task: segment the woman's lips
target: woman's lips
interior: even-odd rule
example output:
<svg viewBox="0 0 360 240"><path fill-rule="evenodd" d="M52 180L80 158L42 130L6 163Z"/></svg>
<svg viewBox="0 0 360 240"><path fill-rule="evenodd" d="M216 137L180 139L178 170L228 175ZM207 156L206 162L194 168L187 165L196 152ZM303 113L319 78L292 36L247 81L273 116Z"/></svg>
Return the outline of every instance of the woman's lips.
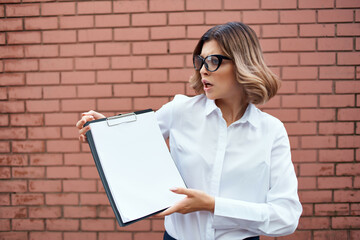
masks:
<svg viewBox="0 0 360 240"><path fill-rule="evenodd" d="M203 78L202 82L204 86L204 90L206 90L210 89L213 85L208 81L204 79Z"/></svg>

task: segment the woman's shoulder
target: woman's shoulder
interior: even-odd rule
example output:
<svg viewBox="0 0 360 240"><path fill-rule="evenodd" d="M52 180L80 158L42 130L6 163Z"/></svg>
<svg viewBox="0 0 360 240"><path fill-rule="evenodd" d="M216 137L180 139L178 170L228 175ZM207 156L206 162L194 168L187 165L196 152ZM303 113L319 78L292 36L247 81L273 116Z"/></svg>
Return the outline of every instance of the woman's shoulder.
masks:
<svg viewBox="0 0 360 240"><path fill-rule="evenodd" d="M263 111L256 107L256 109L258 116L258 120L261 125L274 130L277 129L282 128L284 125L282 121L276 117L268 113Z"/></svg>

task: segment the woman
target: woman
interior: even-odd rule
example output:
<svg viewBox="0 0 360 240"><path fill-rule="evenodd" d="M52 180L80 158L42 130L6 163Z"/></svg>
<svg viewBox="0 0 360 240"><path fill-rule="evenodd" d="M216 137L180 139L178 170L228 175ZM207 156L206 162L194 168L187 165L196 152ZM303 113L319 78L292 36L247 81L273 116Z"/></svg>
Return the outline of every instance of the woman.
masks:
<svg viewBox="0 0 360 240"><path fill-rule="evenodd" d="M165 216L165 231L164 239L200 240L205 239L259 239L258 235L279 236L288 235L295 231L302 209L297 193L297 180L291 160L289 140L283 124L277 119L257 109L254 104L263 104L276 94L280 84L278 79L265 65L258 40L253 30L245 24L238 22L233 22L213 27L202 36L194 51L193 58L195 73L189 82L199 95L192 97L177 95L174 100L166 104L156 113L159 125L164 137L169 138L170 152L189 189L175 188L170 190L177 194L186 194L186 198L158 215ZM95 111L86 112L76 126L80 129L80 140L86 141L84 134L89 128L81 128L86 121L104 117Z"/></svg>

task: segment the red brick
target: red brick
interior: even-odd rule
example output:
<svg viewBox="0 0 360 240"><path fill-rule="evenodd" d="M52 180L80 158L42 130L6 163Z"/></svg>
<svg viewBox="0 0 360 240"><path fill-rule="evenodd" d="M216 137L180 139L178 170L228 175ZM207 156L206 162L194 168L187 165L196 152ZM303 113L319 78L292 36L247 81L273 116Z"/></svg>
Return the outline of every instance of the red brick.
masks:
<svg viewBox="0 0 360 240"><path fill-rule="evenodd" d="M111 85L88 85L84 86L78 86L78 97L104 97L111 96L112 94L112 89Z"/></svg>
<svg viewBox="0 0 360 240"><path fill-rule="evenodd" d="M46 222L46 229L52 231L78 231L79 229L79 222L78 220L64 219L47 219Z"/></svg>
<svg viewBox="0 0 360 240"><path fill-rule="evenodd" d="M163 233L160 233L153 232L149 233L135 233L134 238L134 240L139 240L156 239L161 239L163 237Z"/></svg>
<svg viewBox="0 0 360 240"><path fill-rule="evenodd" d="M184 94L185 92L185 87L183 83L161 83L155 84L155 83L150 85L150 96L172 96L176 94Z"/></svg>
<svg viewBox="0 0 360 240"><path fill-rule="evenodd" d="M79 135L78 129L77 129L73 127L63 127L62 130L62 137L65 139L76 139L80 136Z"/></svg>
<svg viewBox="0 0 360 240"><path fill-rule="evenodd" d="M64 217L67 218L95 218L97 215L97 210L95 206L74 206L76 207L70 206L65 206L64 209Z"/></svg>
<svg viewBox="0 0 360 240"><path fill-rule="evenodd" d="M289 135L315 135L317 130L317 128L316 123L286 123L285 126Z"/></svg>
<svg viewBox="0 0 360 240"><path fill-rule="evenodd" d="M168 51L167 42L159 41L155 41L157 42L141 42L133 43L133 47L132 50L134 54L166 54Z"/></svg>
<svg viewBox="0 0 360 240"><path fill-rule="evenodd" d="M97 82L100 83L120 83L131 82L131 71L125 70L112 70L108 71L97 71Z"/></svg>
<svg viewBox="0 0 360 240"><path fill-rule="evenodd" d="M219 12L221 11L211 12L210 11L205 13L205 23L208 24L214 25L215 24L222 24L226 22L235 21L239 21L241 20L241 16L239 11L233 11Z"/></svg>
<svg viewBox="0 0 360 240"><path fill-rule="evenodd" d="M76 72L63 72L61 75L61 83L64 84L84 84L95 83L95 72L91 71L78 71Z"/></svg>
<svg viewBox="0 0 360 240"><path fill-rule="evenodd" d="M271 108L280 108L280 96L278 95L271 99L263 105L262 104L262 108L266 109Z"/></svg>
<svg viewBox="0 0 360 240"><path fill-rule="evenodd" d="M43 42L46 43L69 43L76 42L76 31L74 30L53 30L51 31L44 31L43 34Z"/></svg>
<svg viewBox="0 0 360 240"><path fill-rule="evenodd" d="M335 34L335 28L334 24L303 24L305 25L300 25L300 36L303 37L311 37L309 36L315 37L319 37L324 36L322 37L330 36L334 36Z"/></svg>
<svg viewBox="0 0 360 240"><path fill-rule="evenodd" d="M353 40L350 38L343 38L339 37L337 38L319 38L317 39L318 43L318 50L329 50L334 51L339 50L343 51L344 50L352 50L353 48Z"/></svg>
<svg viewBox="0 0 360 240"><path fill-rule="evenodd" d="M92 166L94 165L94 161L92 159L91 154L87 153L67 153L65 154L64 155L64 164L67 165L82 165L80 166L88 165Z"/></svg>
<svg viewBox="0 0 360 240"><path fill-rule="evenodd" d="M0 186L0 192L26 192L27 190L27 186L26 181L14 180L2 180L2 184ZM12 205L15 205L13 202ZM12 196L14 196L13 194Z"/></svg>
<svg viewBox="0 0 360 240"><path fill-rule="evenodd" d="M349 149L350 150L344 149L335 149L333 150L320 150L319 153L319 161L322 162L352 162L354 159L354 151Z"/></svg>
<svg viewBox="0 0 360 240"><path fill-rule="evenodd" d="M29 217L32 218L57 218L61 217L61 208L59 207L52 207L46 206L48 207L30 207L29 210Z"/></svg>
<svg viewBox="0 0 360 240"><path fill-rule="evenodd" d="M279 0L275 2L270 0L262 0L261 3L261 8L264 9L295 9L297 6L297 1L295 0Z"/></svg>
<svg viewBox="0 0 360 240"><path fill-rule="evenodd" d="M298 229L328 229L330 226L330 218L324 217L304 217L300 219Z"/></svg>
<svg viewBox="0 0 360 240"><path fill-rule="evenodd" d="M81 194L80 195L80 204L85 205L109 205L109 201L106 195L107 194L101 193L83 193Z"/></svg>
<svg viewBox="0 0 360 240"><path fill-rule="evenodd" d="M52 86L50 87L44 87L43 90L44 98L56 98L72 98L76 96L76 90L74 86Z"/></svg>
<svg viewBox="0 0 360 240"><path fill-rule="evenodd" d="M58 56L58 47L53 45L33 45L29 46L26 46L24 47L25 51L25 56L28 57L54 57Z"/></svg>
<svg viewBox="0 0 360 240"><path fill-rule="evenodd" d="M355 74L354 69L353 67L347 67L335 66L337 67L329 66L321 66L320 69L319 78L322 79L353 79Z"/></svg>
<svg viewBox="0 0 360 240"><path fill-rule="evenodd" d="M60 138L60 128L54 127L29 127L28 130L28 138L31 139L55 139Z"/></svg>
<svg viewBox="0 0 360 240"><path fill-rule="evenodd" d="M62 163L62 155L60 154L34 154L30 155L30 165L40 166L61 165Z"/></svg>
<svg viewBox="0 0 360 240"><path fill-rule="evenodd" d="M186 25L203 24L205 23L204 19L204 15L206 15L202 12L181 12L177 13L169 13L169 25Z"/></svg>
<svg viewBox="0 0 360 240"><path fill-rule="evenodd" d="M0 167L0 179L10 179L11 177L11 172L9 167Z"/></svg>
<svg viewBox="0 0 360 240"><path fill-rule="evenodd" d="M41 87L10 87L12 88L8 88L8 92L10 100L11 99L37 99L42 97L42 91Z"/></svg>
<svg viewBox="0 0 360 240"><path fill-rule="evenodd" d="M93 56L94 54L94 49L93 44L89 43L78 43L76 44L72 44L60 45L60 56Z"/></svg>
<svg viewBox="0 0 360 240"><path fill-rule="evenodd" d="M62 193L58 194L48 193L46 195L46 204L49 205L77 205L78 203L78 198L77 194L73 193Z"/></svg>
<svg viewBox="0 0 360 240"><path fill-rule="evenodd" d="M296 37L297 35L298 30L297 29L297 25L266 25L262 26L263 31L262 33L262 37Z"/></svg>
<svg viewBox="0 0 360 240"><path fill-rule="evenodd" d="M95 109L95 99L75 99L70 100L62 100L61 107L62 111L69 112L83 112L88 110L89 109Z"/></svg>
<svg viewBox="0 0 360 240"><path fill-rule="evenodd" d="M312 164L308 163L310 164L301 164L300 167L300 175L303 176L329 176L334 175L334 164L328 164L322 163L316 164Z"/></svg>
<svg viewBox="0 0 360 240"><path fill-rule="evenodd" d="M111 13L111 1L96 1L92 2L79 2L78 5L78 11L77 9L78 14L88 14L107 13Z"/></svg>
<svg viewBox="0 0 360 240"><path fill-rule="evenodd" d="M31 180L33 181L29 181L29 192L61 192L62 188L61 187L61 181L59 180ZM46 211L45 209L42 210Z"/></svg>
<svg viewBox="0 0 360 240"><path fill-rule="evenodd" d="M338 120L343 121L355 121L360 120L360 109L350 108L346 109L339 109L338 112Z"/></svg>
<svg viewBox="0 0 360 240"><path fill-rule="evenodd" d="M77 140L69 141L71 140L48 140L46 145L47 147L47 151L50 152L76 152L80 151L79 147L78 142Z"/></svg>
<svg viewBox="0 0 360 240"><path fill-rule="evenodd" d="M359 36L360 34L360 24L358 23L350 23L346 24L337 24L337 35L340 36Z"/></svg>
<svg viewBox="0 0 360 240"><path fill-rule="evenodd" d="M45 145L43 141L13 141L12 144L12 151L15 153L26 153L43 152L45 149Z"/></svg>
<svg viewBox="0 0 360 240"><path fill-rule="evenodd" d="M112 30L110 29L86 29L84 30L79 30L78 35L78 40L81 42L89 42L104 41L111 40L112 38Z"/></svg>
<svg viewBox="0 0 360 240"><path fill-rule="evenodd" d="M28 164L26 155L16 154L7 155L3 154L1 155L0 156L0 166L23 166Z"/></svg>
<svg viewBox="0 0 360 240"><path fill-rule="evenodd" d="M280 23L296 23L294 24L301 23L312 23L316 22L316 12L311 10L292 10L290 11L281 11L280 14Z"/></svg>
<svg viewBox="0 0 360 240"><path fill-rule="evenodd" d="M165 82L167 79L167 71L165 70L160 70L153 69L149 70L134 70L133 73L133 81L136 82Z"/></svg>
<svg viewBox="0 0 360 240"><path fill-rule="evenodd" d="M331 122L329 123L320 123L319 126L319 133L322 134L353 134L354 132L354 123L350 122L337 122L331 123Z"/></svg>
<svg viewBox="0 0 360 240"><path fill-rule="evenodd" d="M183 82L188 83L188 82L190 78L194 73L195 72L193 68L189 69L170 69L169 72L169 81L176 82Z"/></svg>
<svg viewBox="0 0 360 240"><path fill-rule="evenodd" d="M186 0L186 10L219 10L222 8L221 4L222 6L221 0L200 0L196 1Z"/></svg>
<svg viewBox="0 0 360 240"><path fill-rule="evenodd" d="M315 215L324 216L331 216L344 215L348 215L349 213L349 204L340 204L334 203L336 204L315 204Z"/></svg>
<svg viewBox="0 0 360 240"><path fill-rule="evenodd" d="M265 54L267 52L272 52L279 51L280 48L279 39L259 39L262 50Z"/></svg>
<svg viewBox="0 0 360 240"><path fill-rule="evenodd" d="M59 84L60 80L59 82L60 77L59 73L53 72L35 72L31 73L26 73L26 83L29 85L42 85L55 84Z"/></svg>
<svg viewBox="0 0 360 240"><path fill-rule="evenodd" d="M334 6L334 0L327 0L326 1L320 0L314 0L312 1L308 0L299 0L299 8L333 8Z"/></svg>
<svg viewBox="0 0 360 240"><path fill-rule="evenodd" d="M0 19L0 31L12 31L21 30L23 29L22 20L23 19L17 18L13 18L15 19L10 18L8 19Z"/></svg>
<svg viewBox="0 0 360 240"><path fill-rule="evenodd" d="M312 189L316 189L316 178L314 177L298 177L298 184L299 190L307 189L308 190Z"/></svg>
<svg viewBox="0 0 360 240"><path fill-rule="evenodd" d="M24 85L25 81L24 73L2 73L0 76L0 86L5 86L20 85Z"/></svg>
<svg viewBox="0 0 360 240"><path fill-rule="evenodd" d="M0 237L1 239L12 240L22 240L27 239L28 233L26 232L0 232ZM10 230L10 221L6 220L1 220L0 229L3 231ZM5 227L6 226L8 227Z"/></svg>
<svg viewBox="0 0 360 240"><path fill-rule="evenodd" d="M26 30L39 30L52 29L56 29L58 25L58 21L56 17L42 17L40 18L25 18L25 25L24 25Z"/></svg>
<svg viewBox="0 0 360 240"><path fill-rule="evenodd" d="M331 224L333 228L338 229L346 229L359 228L360 226L360 217L354 217L351 216L347 217L333 217L332 220L332 224Z"/></svg>
<svg viewBox="0 0 360 240"><path fill-rule="evenodd" d="M352 186L352 178L350 177L319 177L318 180L318 188L321 189L334 189L351 188Z"/></svg>
<svg viewBox="0 0 360 240"><path fill-rule="evenodd" d="M148 96L149 93L148 86L147 84L123 84L119 85L114 85L114 95L117 96L123 97L142 96Z"/></svg>
<svg viewBox="0 0 360 240"><path fill-rule="evenodd" d="M335 53L323 52L317 52L313 53L300 53L300 64L303 65L317 65L315 66L322 65L331 65L335 64L336 60Z"/></svg>
<svg viewBox="0 0 360 240"><path fill-rule="evenodd" d="M165 27L155 27L151 28L150 33L151 39L157 39L155 40L164 39L174 39L185 38L186 32L186 31L184 26L167 26Z"/></svg>
<svg viewBox="0 0 360 240"><path fill-rule="evenodd" d="M201 26L188 26L187 29L187 37L188 39L192 39L199 40L199 38L211 27L207 26L203 26L203 25Z"/></svg>
<svg viewBox="0 0 360 240"><path fill-rule="evenodd" d="M282 51L313 51L315 50L315 46L316 44L315 39L309 38L296 39L294 38L290 38L286 39L281 39L280 41L281 47L280 47ZM309 63L307 62L306 62L307 64Z"/></svg>
<svg viewBox="0 0 360 240"><path fill-rule="evenodd" d="M336 7L339 8L345 8L360 7L360 3L358 1L350 0L336 0Z"/></svg>
<svg viewBox="0 0 360 240"><path fill-rule="evenodd" d="M149 8L151 12L155 12L170 11L183 11L184 9L184 0L172 1L174 0L159 0L155 1L150 1L150 3Z"/></svg>
<svg viewBox="0 0 360 240"><path fill-rule="evenodd" d="M328 202L332 201L332 191L328 190L318 190L314 191L301 191L299 192L299 196L301 203L319 203Z"/></svg>
<svg viewBox="0 0 360 240"><path fill-rule="evenodd" d="M336 146L336 137L332 136L303 136L305 137L301 137L301 141L303 149L304 148L335 148Z"/></svg>
<svg viewBox="0 0 360 240"><path fill-rule="evenodd" d="M80 240L96 240L97 238L97 233L95 232L88 232L90 233L84 232L65 232L64 235L64 240L71 240L75 239Z"/></svg>
<svg viewBox="0 0 360 240"><path fill-rule="evenodd" d="M110 219L86 219L82 220L81 221L81 230L86 231L110 231L114 230L114 220Z"/></svg>
<svg viewBox="0 0 360 240"><path fill-rule="evenodd" d="M30 240L45 240L49 239L54 240L62 240L62 233L60 232L30 232Z"/></svg>
<svg viewBox="0 0 360 240"><path fill-rule="evenodd" d="M315 67L284 67L282 71L282 75L283 79L301 79L299 80L308 79L316 79L318 74L317 68Z"/></svg>
<svg viewBox="0 0 360 240"><path fill-rule="evenodd" d="M26 129L24 128L0 128L1 129L0 134L0 139L26 139Z"/></svg>
<svg viewBox="0 0 360 240"><path fill-rule="evenodd" d="M320 98L320 106L323 107L350 107L355 106L355 99L353 95L321 95Z"/></svg>
<svg viewBox="0 0 360 240"><path fill-rule="evenodd" d="M130 44L128 43L98 43L95 45L95 49L96 55L102 56L100 55L126 55L130 54Z"/></svg>
<svg viewBox="0 0 360 240"><path fill-rule="evenodd" d="M84 28L92 28L94 25L94 20L93 16L64 16L59 18L60 22L59 20L60 27L61 29L65 29Z"/></svg>
<svg viewBox="0 0 360 240"><path fill-rule="evenodd" d="M152 68L170 68L183 67L184 63L184 59L183 56L179 55L172 55L164 56L166 55L163 55L159 56L150 56L149 59L149 67Z"/></svg>
<svg viewBox="0 0 360 240"><path fill-rule="evenodd" d="M339 52L337 56L337 61L339 65L360 65L360 53L358 52Z"/></svg>
<svg viewBox="0 0 360 240"><path fill-rule="evenodd" d="M41 14L44 15L71 15L75 14L75 2L54 2L50 3L43 3L41 7Z"/></svg>
<svg viewBox="0 0 360 240"><path fill-rule="evenodd" d="M12 204L15 205L40 205L44 204L44 199L43 194L12 194L11 199L12 197Z"/></svg>
<svg viewBox="0 0 360 240"><path fill-rule="evenodd" d="M141 12L146 12L148 8L147 2L146 0L142 0L136 1L129 0L127 1L117 1L113 3L113 11L116 13L122 13Z"/></svg>
<svg viewBox="0 0 360 240"><path fill-rule="evenodd" d="M334 193L334 201L337 202L347 202L345 203L352 202L358 202L358 200L360 196L360 192L355 190L335 190Z"/></svg>
<svg viewBox="0 0 360 240"><path fill-rule="evenodd" d="M297 81L297 89L298 93L304 93L302 94L309 93L332 93L333 89L333 82L331 81Z"/></svg>
<svg viewBox="0 0 360 240"><path fill-rule="evenodd" d="M63 178L67 179L72 178L79 178L79 167L74 167L76 166L70 167L66 166L68 167L47 167L47 178L53 179L54 178Z"/></svg>
<svg viewBox="0 0 360 240"><path fill-rule="evenodd" d="M44 230L44 220L26 219L13 219L12 222L12 229L16 231L27 230L33 231L34 230Z"/></svg>
<svg viewBox="0 0 360 240"><path fill-rule="evenodd" d="M290 96L282 96L282 106L284 107L297 108L297 107L301 108L312 107L316 107L317 105L317 96L313 95L296 95L292 96L288 95Z"/></svg>
<svg viewBox="0 0 360 240"><path fill-rule="evenodd" d="M67 125L74 126L74 125L79 119L78 114L72 113L49 113L45 114L45 125L50 126L58 125L65 126Z"/></svg>
<svg viewBox="0 0 360 240"><path fill-rule="evenodd" d="M10 205L10 194L4 193L6 194L0 194L0 202L2 206L6 206Z"/></svg>
<svg viewBox="0 0 360 240"><path fill-rule="evenodd" d="M12 174L13 178L43 178L45 175L45 169L41 167L13 167L12 170Z"/></svg>
<svg viewBox="0 0 360 240"><path fill-rule="evenodd" d="M346 176L351 175L349 176L354 175L352 176L360 175L360 164L358 163L338 163L336 167L336 175ZM356 145L359 146L359 144Z"/></svg>
<svg viewBox="0 0 360 240"><path fill-rule="evenodd" d="M111 60L111 65L113 69L132 69L145 68L146 66L146 57L142 56L128 56L124 57L112 57Z"/></svg>
<svg viewBox="0 0 360 240"><path fill-rule="evenodd" d="M133 26L151 26L162 25L166 25L166 14L164 13L149 13L145 14L133 14L131 17L131 22Z"/></svg>
<svg viewBox="0 0 360 240"><path fill-rule="evenodd" d="M259 4L259 0L248 1L244 0L225 0L224 3L224 9L235 10L235 9L239 10L250 9L258 9L260 5ZM249 23L245 20L244 18L244 22Z"/></svg>
<svg viewBox="0 0 360 240"><path fill-rule="evenodd" d="M128 240L132 240L132 233L126 232L125 233L121 232L99 232L99 240L104 240L117 239Z"/></svg>
<svg viewBox="0 0 360 240"><path fill-rule="evenodd" d="M318 22L337 22L335 23L342 22L352 22L353 20L353 11L351 10L339 9L335 9L337 10L319 10L318 13Z"/></svg>
<svg viewBox="0 0 360 240"><path fill-rule="evenodd" d="M24 71L24 72L37 70L39 69L38 62L37 60L31 59L24 59L20 60L8 60L4 61L5 65L4 70L7 72L13 72Z"/></svg>
<svg viewBox="0 0 360 240"><path fill-rule="evenodd" d="M345 230L330 230L326 231L314 231L314 240L331 239L335 239L333 240L340 239L347 239L347 231Z"/></svg>
<svg viewBox="0 0 360 240"><path fill-rule="evenodd" d="M151 98L135 98L134 101L134 108L137 110L151 108L155 110L160 108L162 106L169 101L167 97L153 97Z"/></svg>
<svg viewBox="0 0 360 240"><path fill-rule="evenodd" d="M357 93L360 88L360 82L358 81L339 81L335 82L335 92L338 93Z"/></svg>
<svg viewBox="0 0 360 240"><path fill-rule="evenodd" d="M3 207L3 205L0 209L1 209L0 214L1 218L27 218L27 208L23 207Z"/></svg>
<svg viewBox="0 0 360 240"><path fill-rule="evenodd" d="M4 142L0 142L0 152L2 153L6 153L10 152L10 142L6 142L2 141Z"/></svg>
<svg viewBox="0 0 360 240"><path fill-rule="evenodd" d="M73 68L73 60L69 58L57 58L55 59L40 59L40 70L43 71L51 71L72 70Z"/></svg>
<svg viewBox="0 0 360 240"><path fill-rule="evenodd" d="M127 14L123 14L125 15L101 15L95 16L95 26L98 27L120 27L129 26L130 24L130 16Z"/></svg>
<svg viewBox="0 0 360 240"><path fill-rule="evenodd" d="M96 181L92 180L64 180L63 183L63 191L66 192L95 192L97 191L96 186Z"/></svg>
<svg viewBox="0 0 360 240"><path fill-rule="evenodd" d="M110 65L110 63L109 58L105 57L90 57L86 58L76 58L75 61L75 68L78 70L85 70L104 69L108 69Z"/></svg>
<svg viewBox="0 0 360 240"><path fill-rule="evenodd" d="M44 100L33 100L35 101L30 100L28 101L26 101L26 108L28 112L56 112L60 110L60 105L58 100L52 100L48 101Z"/></svg>
<svg viewBox="0 0 360 240"><path fill-rule="evenodd" d="M120 28L118 29L114 29L114 40L126 41L143 40L148 40L149 38L149 29L147 28Z"/></svg>
<svg viewBox="0 0 360 240"><path fill-rule="evenodd" d="M23 51L23 47L21 46L0 46L0 58L20 58L24 57Z"/></svg>
<svg viewBox="0 0 360 240"><path fill-rule="evenodd" d="M40 5L38 4L15 4L13 5L5 5L6 11L6 16L9 17L13 17L32 16L38 16L40 13Z"/></svg>

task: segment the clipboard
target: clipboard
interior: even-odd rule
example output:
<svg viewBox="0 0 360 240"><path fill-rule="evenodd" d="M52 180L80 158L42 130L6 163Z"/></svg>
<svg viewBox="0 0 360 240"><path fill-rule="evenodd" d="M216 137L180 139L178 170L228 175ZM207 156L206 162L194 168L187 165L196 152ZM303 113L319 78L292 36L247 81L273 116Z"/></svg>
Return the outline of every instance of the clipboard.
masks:
<svg viewBox="0 0 360 240"><path fill-rule="evenodd" d="M173 193L168 189L175 187L182 187L187 188L172 158L159 128L154 111L148 109L139 111L96 120L88 122L83 126L90 125L90 129L86 134L93 158L106 193L118 223L122 227L126 226L156 214L168 208L186 196Z"/></svg>

